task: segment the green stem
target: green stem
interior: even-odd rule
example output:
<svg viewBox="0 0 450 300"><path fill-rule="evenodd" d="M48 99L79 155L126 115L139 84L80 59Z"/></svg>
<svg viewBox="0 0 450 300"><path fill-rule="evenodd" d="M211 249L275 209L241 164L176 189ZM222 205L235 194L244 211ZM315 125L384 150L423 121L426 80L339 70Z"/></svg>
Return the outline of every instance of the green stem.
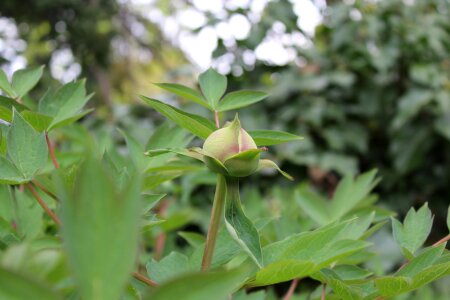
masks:
<svg viewBox="0 0 450 300"><path fill-rule="evenodd" d="M226 188L226 183L225 179L223 175L218 175L218 177L215 194L211 215L209 227L205 245L205 248L201 267L202 271L206 271L210 269L211 264L219 227L222 215L227 191Z"/></svg>

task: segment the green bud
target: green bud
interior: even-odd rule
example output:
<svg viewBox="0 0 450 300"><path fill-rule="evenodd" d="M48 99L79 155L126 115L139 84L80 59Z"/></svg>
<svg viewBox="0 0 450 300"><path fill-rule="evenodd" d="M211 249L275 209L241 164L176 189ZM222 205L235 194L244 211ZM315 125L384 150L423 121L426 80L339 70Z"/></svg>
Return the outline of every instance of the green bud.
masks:
<svg viewBox="0 0 450 300"><path fill-rule="evenodd" d="M217 172L218 168L216 164L217 161L223 164L226 170L227 174L223 174L235 177L243 177L248 176L255 172L258 168L260 152L251 136L241 127L238 117L236 117L233 122L229 123L222 128L211 133L205 141L203 146L203 150L207 155L212 157L214 159L205 159L205 162L212 172Z"/></svg>

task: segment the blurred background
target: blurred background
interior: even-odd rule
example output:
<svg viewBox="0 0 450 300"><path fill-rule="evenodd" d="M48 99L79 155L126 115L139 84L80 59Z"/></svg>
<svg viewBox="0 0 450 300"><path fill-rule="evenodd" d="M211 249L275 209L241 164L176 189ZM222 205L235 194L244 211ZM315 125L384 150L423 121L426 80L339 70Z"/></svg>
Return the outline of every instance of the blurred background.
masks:
<svg viewBox="0 0 450 300"><path fill-rule="evenodd" d="M154 97L205 115L206 111L167 94L153 86L152 82L176 82L195 87L198 74L211 66L229 77L229 90L256 89L267 91L272 95L266 100L239 113L246 129L268 128L288 131L306 137L302 142L276 147L271 153L284 168L300 180L308 180L324 192L331 193L341 177L346 174L354 174L376 168L383 179L376 190L383 204L403 214L412 205L418 207L427 201L435 215L435 228L445 233L444 219L450 197L450 3L446 0L209 0L175 1L151 0L1 0L0 5L0 64L10 76L15 70L28 66L47 65L45 76L34 93L42 95L47 87L79 78L87 78L88 91L96 92L91 105L96 107L96 121L91 121L91 128L99 127L98 122L126 128L138 139L145 140L164 118L142 105L138 98L139 94ZM274 180L261 177L260 185Z"/></svg>

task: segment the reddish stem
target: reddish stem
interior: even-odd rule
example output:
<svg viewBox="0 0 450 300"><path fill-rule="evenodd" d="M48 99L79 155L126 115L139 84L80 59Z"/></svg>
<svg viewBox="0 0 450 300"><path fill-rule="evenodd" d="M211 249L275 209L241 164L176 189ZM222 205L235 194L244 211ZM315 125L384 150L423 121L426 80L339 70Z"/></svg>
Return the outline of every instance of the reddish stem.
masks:
<svg viewBox="0 0 450 300"><path fill-rule="evenodd" d="M31 184L27 184L26 186L30 191L33 195L37 201L44 210L54 221L56 223L61 226L61 222L54 212L49 208L45 202L36 191Z"/></svg>
<svg viewBox="0 0 450 300"><path fill-rule="evenodd" d="M148 285L153 287L157 287L159 285L156 282L137 272L134 272L132 273L133 277L142 282Z"/></svg>
<svg viewBox="0 0 450 300"><path fill-rule="evenodd" d="M321 296L321 300L325 300L326 298L326 290L327 284L325 283L323 283L322 293Z"/></svg>
<svg viewBox="0 0 450 300"><path fill-rule="evenodd" d="M157 237L155 245L154 258L155 260L159 260L161 257L163 253L165 246L166 238L166 234L165 232L161 232ZM158 215L159 213L162 217L164 215L167 209L169 202L167 201L163 201L160 205L158 211Z"/></svg>
<svg viewBox="0 0 450 300"><path fill-rule="evenodd" d="M215 111L214 114L216 127L219 128L220 128L220 125L219 112Z"/></svg>
<svg viewBox="0 0 450 300"><path fill-rule="evenodd" d="M49 152L51 159L55 168L58 169L59 169L59 164L57 160L54 152L54 148L53 145L50 140L48 135L48 131L45 131L45 136Z"/></svg>
<svg viewBox="0 0 450 300"><path fill-rule="evenodd" d="M299 282L299 279L295 279L293 280L292 280L291 284L286 294L283 299L284 300L290 300L294 293L297 286Z"/></svg>
<svg viewBox="0 0 450 300"><path fill-rule="evenodd" d="M434 247L436 247L450 240L450 234L446 236L432 245Z"/></svg>

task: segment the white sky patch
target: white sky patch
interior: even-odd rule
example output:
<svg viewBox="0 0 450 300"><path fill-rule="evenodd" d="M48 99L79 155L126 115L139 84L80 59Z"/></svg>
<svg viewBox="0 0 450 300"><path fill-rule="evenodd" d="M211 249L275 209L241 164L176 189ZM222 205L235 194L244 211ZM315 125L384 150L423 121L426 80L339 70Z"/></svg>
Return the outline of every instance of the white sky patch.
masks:
<svg viewBox="0 0 450 300"><path fill-rule="evenodd" d="M205 25L207 21L205 15L197 10L191 8L186 10L182 11L177 14L177 18L179 22L183 27L191 29L196 29Z"/></svg>
<svg viewBox="0 0 450 300"><path fill-rule="evenodd" d="M216 14L220 14L225 11L224 10L224 5L223 0L193 0L193 3L195 7L202 11L206 11L211 12Z"/></svg>
<svg viewBox="0 0 450 300"><path fill-rule="evenodd" d="M228 23L230 27L232 35L233 35L235 39L240 40L247 38L249 34L251 29L251 25L249 21L244 15L240 14L233 14L230 18Z"/></svg>
<svg viewBox="0 0 450 300"><path fill-rule="evenodd" d="M297 24L299 28L306 32L309 36L314 36L315 28L321 23L323 19L321 14L317 6L313 4L310 0L291 0L294 5L293 9L298 18Z"/></svg>
<svg viewBox="0 0 450 300"><path fill-rule="evenodd" d="M207 26L202 29L198 34L193 34L185 32L180 35L179 40L180 46L185 52L191 60L195 62L202 69L207 69L211 65L212 57L212 52L216 49L218 41L218 37L216 31L211 26Z"/></svg>
<svg viewBox="0 0 450 300"><path fill-rule="evenodd" d="M71 50L69 49L56 50L58 51L53 52L50 63L50 71L52 76L63 83L67 83L72 81L76 79L80 75L81 71L81 67L75 60Z"/></svg>

